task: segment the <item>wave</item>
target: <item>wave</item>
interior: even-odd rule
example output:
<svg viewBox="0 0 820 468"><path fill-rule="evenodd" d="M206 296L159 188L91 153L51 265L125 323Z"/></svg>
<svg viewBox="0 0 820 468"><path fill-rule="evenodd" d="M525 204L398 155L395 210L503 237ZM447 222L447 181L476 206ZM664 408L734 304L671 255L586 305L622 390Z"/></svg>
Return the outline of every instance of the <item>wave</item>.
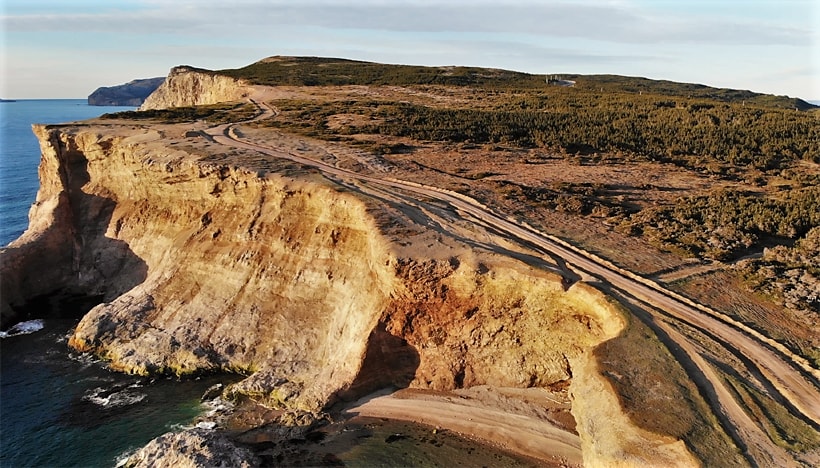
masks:
<svg viewBox="0 0 820 468"><path fill-rule="evenodd" d="M200 403L207 410L204 415L206 418L211 418L226 414L234 408L234 404L228 401L222 400L222 397L217 397L212 400Z"/></svg>
<svg viewBox="0 0 820 468"><path fill-rule="evenodd" d="M132 455L136 454L139 448L129 448L116 456L114 460L114 464L115 468L119 468L124 467Z"/></svg>
<svg viewBox="0 0 820 468"><path fill-rule="evenodd" d="M88 368L97 364L103 362L100 358L90 353L81 353L69 352L67 357L71 360L81 364L82 366L82 370L88 369Z"/></svg>
<svg viewBox="0 0 820 468"><path fill-rule="evenodd" d="M192 424L175 423L166 425L166 429L170 432L174 432L175 433L184 431L190 429L194 427Z"/></svg>
<svg viewBox="0 0 820 468"><path fill-rule="evenodd" d="M30 334L40 330L45 327L42 319L36 319L17 323L6 331L0 331L0 338L5 338L19 335Z"/></svg>
<svg viewBox="0 0 820 468"><path fill-rule="evenodd" d="M147 396L147 394L135 392L129 389L130 387L123 388L123 386L115 386L108 389L97 387L86 392L82 399L106 408L113 407L129 406L143 401Z"/></svg>

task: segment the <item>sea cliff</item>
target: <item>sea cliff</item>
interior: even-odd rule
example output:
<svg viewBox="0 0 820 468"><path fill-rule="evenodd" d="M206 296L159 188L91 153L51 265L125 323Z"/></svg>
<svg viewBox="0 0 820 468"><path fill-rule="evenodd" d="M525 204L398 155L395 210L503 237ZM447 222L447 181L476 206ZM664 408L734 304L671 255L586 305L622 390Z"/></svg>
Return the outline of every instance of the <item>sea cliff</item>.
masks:
<svg viewBox="0 0 820 468"><path fill-rule="evenodd" d="M592 286L579 282L569 287L560 276L471 241L417 208L408 208L347 182L324 177L315 169L245 149L225 148L206 138L192 125L143 125L115 122L33 127L42 147L41 184L25 235L0 252L3 319L8 323L25 303L42 295L63 292L99 297L101 302L81 319L68 345L104 357L112 369L135 374L192 374L217 371L241 372L248 377L227 389L225 396L252 399L271 407L316 412L383 388L413 388L448 391L482 385L523 388L571 385L570 390L586 463L696 463L682 441L634 429L618 405L618 395L600 374L590 352L601 343L618 335L628 324L623 310ZM144 105L144 109L209 103L246 97L254 91L238 80L178 67ZM606 435L609 426L639 435L621 438Z"/></svg>
<svg viewBox="0 0 820 468"><path fill-rule="evenodd" d="M100 127L34 127L42 143L41 188L31 212L31 228L3 252L3 301L9 310L34 297L60 290L99 296L104 300L86 315L69 341L74 348L103 355L116 370L140 374L235 370L253 374L235 390L263 396L278 404L293 399L306 408L319 409L344 390L360 387L368 391L392 383L444 390L487 383L505 386L545 385L570 378L565 359L611 335L621 321L619 314L562 287L562 278L490 252L472 249L454 239L441 239L445 248L410 257L408 246L395 245L392 237L396 224L419 227L364 195L352 193L319 178L312 172L285 166L289 175L205 162L198 155L164 146L168 137L145 129L110 132ZM418 230L418 241L428 241L427 233ZM364 360L374 368L362 371Z"/></svg>

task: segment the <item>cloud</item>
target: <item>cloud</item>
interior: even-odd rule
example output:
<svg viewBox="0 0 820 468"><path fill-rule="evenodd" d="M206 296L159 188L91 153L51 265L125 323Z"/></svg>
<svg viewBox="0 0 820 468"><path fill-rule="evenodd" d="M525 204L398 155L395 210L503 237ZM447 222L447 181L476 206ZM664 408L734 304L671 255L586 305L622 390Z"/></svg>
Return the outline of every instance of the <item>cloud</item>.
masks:
<svg viewBox="0 0 820 468"><path fill-rule="evenodd" d="M144 33L242 36L257 37L275 28L286 26L314 27L335 30L379 31L385 33L455 33L525 34L545 38L574 38L624 44L668 43L809 45L813 34L811 28L721 17L717 18L663 14L623 2L477 2L451 1L447 2L415 1L410 2L350 1L265 2L250 0L230 2L147 0L139 3L143 7L120 10L106 10L99 13L8 15L5 22L8 31L96 31Z"/></svg>
<svg viewBox="0 0 820 468"><path fill-rule="evenodd" d="M131 67L136 63L155 72L182 63L211 68L238 67L272 54L334 56L373 61L427 65L475 65L535 72L615 73L704 82L719 80L726 86L756 88L754 70L764 63L767 69L790 69L811 61L817 54L820 35L814 26L812 11L820 13L809 0L781 0L776 7L760 0L747 2L740 11L733 0L678 2L647 0L332 0L121 0L114 2L99 0L6 0L2 18L9 77L16 89L29 85L17 72L30 57L13 51L28 47L42 47L58 54L89 58L76 64L91 76L98 67ZM789 81L805 95L811 93L812 76L798 75Z"/></svg>

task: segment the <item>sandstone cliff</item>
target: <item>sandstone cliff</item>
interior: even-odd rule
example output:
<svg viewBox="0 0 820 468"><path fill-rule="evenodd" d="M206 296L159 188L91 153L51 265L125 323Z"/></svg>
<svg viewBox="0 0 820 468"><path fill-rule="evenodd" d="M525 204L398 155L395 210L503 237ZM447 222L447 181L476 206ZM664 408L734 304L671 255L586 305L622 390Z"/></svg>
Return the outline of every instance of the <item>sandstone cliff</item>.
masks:
<svg viewBox="0 0 820 468"><path fill-rule="evenodd" d="M616 395L589 362L589 350L618 334L625 324L622 312L595 289L579 283L566 290L560 277L449 235L446 230L430 231L433 221L324 178L311 169L249 152L212 147L181 127L35 126L43 154L40 170L41 188L30 214L30 230L0 253L3 311L8 317L29 299L59 290L99 296L104 301L82 318L69 345L104 356L113 369L137 374L162 373L184 374L218 370L245 372L249 377L228 389L230 394L248 396L270 405L315 411L387 386L450 390L484 384L511 387L545 386L571 381L586 461L639 460L692 460L683 444L641 431L638 439L595 445L602 427L629 427L628 418L620 414Z"/></svg>
<svg viewBox="0 0 820 468"><path fill-rule="evenodd" d="M111 367L131 373L186 373L224 368L254 373L234 390L316 409L328 403L334 395L350 393L350 397L386 384L413 385L443 390L486 383L507 386L545 385L570 378L566 359L601 341L620 321L618 315L576 299L573 290L563 291L560 278L447 239L454 252L442 258L399 256L379 224L398 213L385 213L374 201L342 191L310 177L288 177L202 163L194 155L160 146L160 133L114 136L90 129L37 127L45 155L41 169L43 185L32 213L32 228L3 255L17 260L6 262L3 299L15 305L58 288L104 296L105 301L83 318L70 342L79 349L96 351L111 361ZM35 249L50 259L49 274L41 275L42 261L26 250Z"/></svg>
<svg viewBox="0 0 820 468"><path fill-rule="evenodd" d="M180 66L172 69L165 80L151 95L146 98L144 103L140 106L140 110L157 109L211 104L242 99L248 95L251 90L241 81L205 70L184 66Z"/></svg>

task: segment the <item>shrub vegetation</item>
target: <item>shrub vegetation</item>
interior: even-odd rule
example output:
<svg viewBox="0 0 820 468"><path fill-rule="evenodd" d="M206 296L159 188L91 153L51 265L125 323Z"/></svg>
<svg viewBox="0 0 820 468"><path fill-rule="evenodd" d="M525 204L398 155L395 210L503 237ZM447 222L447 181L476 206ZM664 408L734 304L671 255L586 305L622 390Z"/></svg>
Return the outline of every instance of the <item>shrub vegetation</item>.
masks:
<svg viewBox="0 0 820 468"><path fill-rule="evenodd" d="M247 120L253 117L257 111L256 107L248 103L238 103L223 103L211 105L192 106L163 109L156 109L137 111L127 111L103 114L100 118L107 119L146 120L158 121L165 123L177 123L192 122L200 120L215 124Z"/></svg>

